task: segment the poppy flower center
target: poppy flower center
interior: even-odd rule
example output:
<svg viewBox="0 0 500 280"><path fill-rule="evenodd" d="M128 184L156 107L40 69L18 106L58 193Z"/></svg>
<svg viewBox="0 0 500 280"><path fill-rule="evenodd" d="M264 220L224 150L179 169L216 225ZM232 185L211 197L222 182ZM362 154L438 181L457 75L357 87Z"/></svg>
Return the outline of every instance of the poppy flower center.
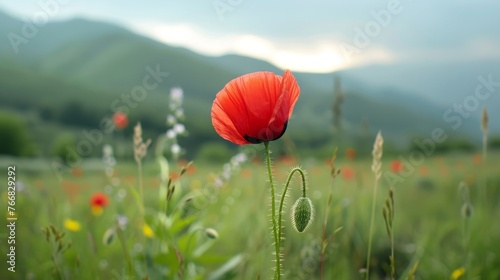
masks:
<svg viewBox="0 0 500 280"><path fill-rule="evenodd" d="M285 133L287 126L288 121L285 121L282 131L279 133L277 137L274 137L270 139L262 139L257 137L253 137L246 134L243 137L244 139L250 143L254 144L258 144L267 141L273 141L279 139Z"/></svg>

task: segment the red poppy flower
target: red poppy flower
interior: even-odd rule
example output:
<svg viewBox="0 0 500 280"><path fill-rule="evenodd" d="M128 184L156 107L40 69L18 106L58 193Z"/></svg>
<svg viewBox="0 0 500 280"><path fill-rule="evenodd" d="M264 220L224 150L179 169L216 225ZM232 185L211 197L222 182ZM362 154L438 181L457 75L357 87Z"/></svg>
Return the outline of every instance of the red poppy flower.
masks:
<svg viewBox="0 0 500 280"><path fill-rule="evenodd" d="M71 172L72 172L73 177L78 178L82 177L83 173L83 172L82 168L78 167L74 167Z"/></svg>
<svg viewBox="0 0 500 280"><path fill-rule="evenodd" d="M282 136L286 129L288 121L292 114L294 106L300 94L300 89L295 78L290 71L285 70L283 77L270 72L257 72L244 75L230 81L222 90L218 92L213 103L211 114L212 119L212 123L217 133L223 138L238 145L253 144L276 140Z"/></svg>
<svg viewBox="0 0 500 280"><path fill-rule="evenodd" d="M108 204L109 200L106 194L99 192L95 193L94 193L91 198L90 201L91 206L96 207L104 208Z"/></svg>
<svg viewBox="0 0 500 280"><path fill-rule="evenodd" d="M128 124L128 119L126 114L118 111L113 116L113 122L116 128L121 129L125 128Z"/></svg>
<svg viewBox="0 0 500 280"><path fill-rule="evenodd" d="M281 157L280 157L279 161L283 164L288 166L292 166L296 164L296 159L292 156L286 155Z"/></svg>
<svg viewBox="0 0 500 280"><path fill-rule="evenodd" d="M482 158L480 154L474 154L472 159L474 164L478 165L481 164L482 160Z"/></svg>
<svg viewBox="0 0 500 280"><path fill-rule="evenodd" d="M355 176L355 172L352 168L348 167L345 167L341 169L341 173L344 179L346 180L350 180L354 178Z"/></svg>
<svg viewBox="0 0 500 280"><path fill-rule="evenodd" d="M421 166L419 169L419 174L422 176L427 176L429 174L429 170L427 166Z"/></svg>
<svg viewBox="0 0 500 280"><path fill-rule="evenodd" d="M398 160L395 160L391 162L391 169L394 173L398 174L399 173L403 170L403 166L404 167L402 162Z"/></svg>
<svg viewBox="0 0 500 280"><path fill-rule="evenodd" d="M170 179L173 181L178 180L180 178L180 174L175 172L171 172L170 175Z"/></svg>
<svg viewBox="0 0 500 280"><path fill-rule="evenodd" d="M356 150L352 148L349 148L345 150L345 154L346 158L351 159L349 160L354 160L356 156Z"/></svg>

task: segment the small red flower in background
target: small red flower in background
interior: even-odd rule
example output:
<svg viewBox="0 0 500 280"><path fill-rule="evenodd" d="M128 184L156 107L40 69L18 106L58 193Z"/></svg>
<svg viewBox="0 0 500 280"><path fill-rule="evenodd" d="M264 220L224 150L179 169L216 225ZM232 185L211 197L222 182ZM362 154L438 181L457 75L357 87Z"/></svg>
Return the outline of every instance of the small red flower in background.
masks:
<svg viewBox="0 0 500 280"><path fill-rule="evenodd" d="M391 168L392 172L397 173L395 174L399 174L402 170L404 166L402 162L398 160L395 160L391 162Z"/></svg>
<svg viewBox="0 0 500 280"><path fill-rule="evenodd" d="M81 190L81 185L76 182L71 181L67 180L63 180L61 183L61 185L63 189L67 195L70 200L73 201L79 194Z"/></svg>
<svg viewBox="0 0 500 280"><path fill-rule="evenodd" d="M295 78L289 70L285 70L283 77L270 72L257 72L244 75L230 81L222 90L218 92L212 106L211 115L213 125L217 133L223 138L237 145L256 144L275 140L281 137L284 133L286 129L288 121L292 114L294 106L300 94L300 89Z"/></svg>
<svg viewBox="0 0 500 280"><path fill-rule="evenodd" d="M76 178L79 178L83 176L83 169L79 167L75 167L70 171L72 172L72 176Z"/></svg>
<svg viewBox="0 0 500 280"><path fill-rule="evenodd" d="M279 160L282 164L288 166L292 166L296 164L296 160L293 156L285 155L281 157L280 156Z"/></svg>
<svg viewBox="0 0 500 280"><path fill-rule="evenodd" d="M244 178L247 179L251 178L252 176L252 169L248 168L244 168L241 172Z"/></svg>
<svg viewBox="0 0 500 280"><path fill-rule="evenodd" d="M94 215L98 215L102 214L103 209L108 205L109 201L109 200L106 194L100 192L96 192L91 196L90 201L91 208L92 212Z"/></svg>
<svg viewBox="0 0 500 280"><path fill-rule="evenodd" d="M93 194L90 200L91 207L92 206L96 206L105 207L108 205L109 201L107 195L101 192L97 192Z"/></svg>
<svg viewBox="0 0 500 280"><path fill-rule="evenodd" d="M187 175L192 175L196 173L196 168L193 162L191 162L191 164L188 163L190 162L185 159L179 159L177 164L180 171L181 170L187 167L186 171L185 171ZM189 164L189 167L188 165Z"/></svg>
<svg viewBox="0 0 500 280"><path fill-rule="evenodd" d="M474 154L472 158L473 163L477 165L481 164L482 160L482 158L480 154Z"/></svg>
<svg viewBox="0 0 500 280"><path fill-rule="evenodd" d="M113 122L116 128L120 129L124 129L128 124L128 118L126 114L122 112L118 111L113 115Z"/></svg>
<svg viewBox="0 0 500 280"><path fill-rule="evenodd" d="M193 164L191 164L187 167L186 174L190 175L194 175L196 172L196 166Z"/></svg>
<svg viewBox="0 0 500 280"><path fill-rule="evenodd" d="M449 174L449 170L448 167L444 166L443 165L440 169L440 174L443 175L447 175Z"/></svg>
<svg viewBox="0 0 500 280"><path fill-rule="evenodd" d="M349 159L350 160L354 160L356 156L356 152L354 148L349 148L345 150L345 157Z"/></svg>
<svg viewBox="0 0 500 280"><path fill-rule="evenodd" d="M179 179L180 178L180 174L176 172L170 172L170 179L173 181L175 181Z"/></svg>
<svg viewBox="0 0 500 280"><path fill-rule="evenodd" d="M429 174L429 170L427 166L421 166L419 169L419 174L422 176L427 176Z"/></svg>
<svg viewBox="0 0 500 280"><path fill-rule="evenodd" d="M341 168L341 172L342 176L345 180L350 180L354 178L355 176L355 170L350 167L343 167L345 168Z"/></svg>

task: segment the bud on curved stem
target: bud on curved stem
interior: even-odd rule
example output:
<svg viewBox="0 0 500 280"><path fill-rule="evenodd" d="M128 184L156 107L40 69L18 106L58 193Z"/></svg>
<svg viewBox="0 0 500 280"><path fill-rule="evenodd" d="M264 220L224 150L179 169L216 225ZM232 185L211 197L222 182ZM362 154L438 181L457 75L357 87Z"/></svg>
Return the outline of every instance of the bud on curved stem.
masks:
<svg viewBox="0 0 500 280"><path fill-rule="evenodd" d="M305 175L304 171L299 167L294 167L290 172L287 179L280 202L278 216L278 236L281 241L282 222L282 218L284 201L291 179L296 171L300 174L302 181L302 197L297 200L292 208L292 222L296 230L300 232L304 231L312 221L314 217L314 209L312 203L308 197L307 199L306 191L307 191Z"/></svg>
<svg viewBox="0 0 500 280"><path fill-rule="evenodd" d="M291 215L292 223L295 229L299 232L303 232L311 223L314 218L314 208L310 199L306 197L300 197L294 204L292 207L292 211Z"/></svg>
<svg viewBox="0 0 500 280"><path fill-rule="evenodd" d="M276 214L275 201L274 184L271 167L271 162L270 151L268 142L264 142L266 156L266 160L270 184L271 198L271 206L272 226L275 244L276 266L274 277L275 280L279 280L281 277L281 251L282 229L282 218L284 202L291 179L296 172L300 174L302 181L302 196L296 202L292 208L292 222L296 231L303 232L311 223L314 217L314 208L310 199L306 195L306 181L304 172L299 166L292 169L289 174L281 196L278 211Z"/></svg>

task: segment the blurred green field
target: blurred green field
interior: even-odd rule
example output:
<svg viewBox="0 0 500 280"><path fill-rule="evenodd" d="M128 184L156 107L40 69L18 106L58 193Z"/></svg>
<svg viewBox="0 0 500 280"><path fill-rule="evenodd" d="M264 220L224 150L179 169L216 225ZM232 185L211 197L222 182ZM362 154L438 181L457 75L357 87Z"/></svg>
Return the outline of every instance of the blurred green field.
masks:
<svg viewBox="0 0 500 280"><path fill-rule="evenodd" d="M240 167L232 170L230 180L220 180L224 165L197 161L179 177L184 161L170 161L168 174L175 188L171 201L166 205L168 179L162 180L159 164L150 158L144 162L145 221L153 232L144 232L140 207L134 195L138 188L139 180L136 163L119 161L112 173L105 174L105 165L99 160L88 159L65 175L61 182L50 168L50 162L2 158L1 182L7 182L7 165L16 165L17 192L15 209L18 219L16 225L16 273L1 270L2 279L148 279L201 279L268 279L272 276L273 252L269 213L269 188L262 158L251 158ZM500 279L500 207L497 201L500 194L499 152L490 152L486 161L474 154L453 154L428 158L411 172L404 168L398 176L391 169L391 162L396 158L383 158L383 174L378 190L371 274L371 279L387 279L390 245L382 215L382 207L390 186L386 176L402 179L393 186L395 195L395 253L397 279L406 279L409 270L416 265L416 279L448 279L461 268L466 269L461 279ZM340 155L334 166L342 171L331 183L329 155L325 155L324 161L287 158L275 159L275 177L280 195L287 171L299 162L307 172L309 193L316 210L315 220L304 234L293 231L289 218L290 207L300 194L299 177L293 179L286 209L283 251L285 279L320 279L321 245L328 196L331 191L333 198L327 221L328 242L324 254L324 279L360 279L359 270L365 267L373 188L373 176L370 169L371 159L350 160ZM110 202L101 215L94 215L88 202L95 191L108 193ZM461 182L467 183L473 212L467 219L463 214L463 192L458 189ZM42 228L53 225L58 232L65 232L61 251L51 233L48 243ZM5 265L9 247L7 241L8 231L1 230L2 261ZM66 218L81 223L77 232L64 227ZM0 208L7 210L7 191L2 188ZM211 239L205 233L206 227L218 231L218 239ZM121 231L115 224L118 216L122 221ZM65 251L68 241L72 245Z"/></svg>

